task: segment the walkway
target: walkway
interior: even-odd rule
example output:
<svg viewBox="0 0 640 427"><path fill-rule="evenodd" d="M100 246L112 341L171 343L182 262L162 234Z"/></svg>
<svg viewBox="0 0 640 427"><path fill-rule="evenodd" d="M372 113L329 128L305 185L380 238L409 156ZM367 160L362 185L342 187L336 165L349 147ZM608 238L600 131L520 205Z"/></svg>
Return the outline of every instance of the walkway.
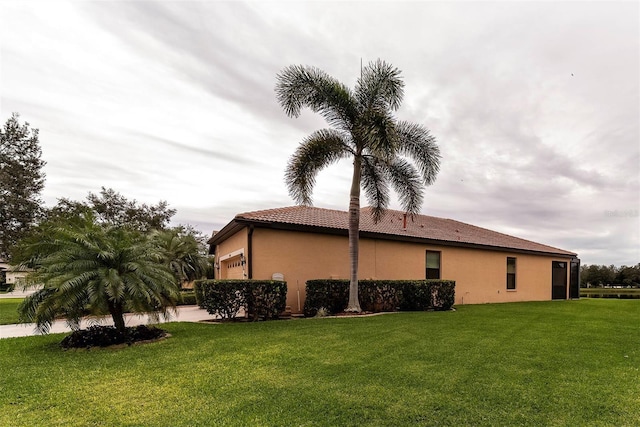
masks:
<svg viewBox="0 0 640 427"><path fill-rule="evenodd" d="M198 322L210 320L215 320L218 316L210 315L207 311L195 306L179 306L177 316L173 314L169 322L177 321L180 322ZM40 334L35 329L35 324L14 324L10 325L0 325L0 339L5 338L31 336ZM142 315L126 314L125 319L127 326L135 326L150 323L148 316ZM83 319L81 323L81 328L86 328L94 324L109 325L113 324L110 317L103 318ZM58 320L53 323L49 333L64 333L72 331L67 325L65 320ZM160 323L167 322L161 318Z"/></svg>

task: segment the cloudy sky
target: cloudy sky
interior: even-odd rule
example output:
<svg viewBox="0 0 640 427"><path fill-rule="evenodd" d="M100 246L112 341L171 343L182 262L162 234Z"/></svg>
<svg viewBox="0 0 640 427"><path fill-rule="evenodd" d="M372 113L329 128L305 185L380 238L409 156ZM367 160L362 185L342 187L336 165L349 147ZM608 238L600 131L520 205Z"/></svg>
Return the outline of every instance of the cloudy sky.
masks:
<svg viewBox="0 0 640 427"><path fill-rule="evenodd" d="M174 222L193 224L207 234L220 228L240 212L293 205L283 181L286 162L304 136L327 125L307 109L298 120L286 116L273 95L277 72L290 64L316 65L353 88L362 63L382 58L403 71L406 96L397 117L425 125L436 136L442 153L441 171L435 184L425 189L423 213L463 221L579 253L583 264L634 264L640 262L640 110L640 17L639 2L331 2L107 1L0 1L0 120L4 123L14 111L39 130L47 178L43 199L51 207L60 196L80 200L105 185L145 204L165 200L178 211ZM347 210L351 164L343 162L321 172L314 194L314 206Z"/></svg>

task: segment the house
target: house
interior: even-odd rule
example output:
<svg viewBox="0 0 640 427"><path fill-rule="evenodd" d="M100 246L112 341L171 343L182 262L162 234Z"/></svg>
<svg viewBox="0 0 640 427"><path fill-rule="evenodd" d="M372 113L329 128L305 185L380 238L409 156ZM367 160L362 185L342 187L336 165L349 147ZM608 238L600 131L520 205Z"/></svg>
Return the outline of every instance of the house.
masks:
<svg viewBox="0 0 640 427"><path fill-rule="evenodd" d="M415 279L436 278L456 280L456 304L467 304L547 300L579 297L579 260L575 253L511 236L453 220L423 215L408 215L390 209L379 223L374 223L369 208L362 208L360 221L359 279ZM306 280L328 278L349 279L348 232L348 212L304 206L296 206L241 213L209 239L210 253L215 255L216 279L284 279L288 286L287 304L294 313L303 311Z"/></svg>
<svg viewBox="0 0 640 427"><path fill-rule="evenodd" d="M8 284L20 285L24 277L29 273L29 269L16 269L9 264L4 260L0 258L0 283L3 283L3 280Z"/></svg>

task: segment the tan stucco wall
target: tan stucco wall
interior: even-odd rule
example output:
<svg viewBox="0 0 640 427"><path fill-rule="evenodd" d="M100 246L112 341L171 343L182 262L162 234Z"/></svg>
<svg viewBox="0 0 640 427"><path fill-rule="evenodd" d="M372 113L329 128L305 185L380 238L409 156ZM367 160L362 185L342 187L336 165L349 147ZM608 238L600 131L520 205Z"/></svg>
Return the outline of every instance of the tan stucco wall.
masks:
<svg viewBox="0 0 640 427"><path fill-rule="evenodd" d="M17 284L17 285L21 284L23 278L26 277L29 271L13 271L13 267L7 263L3 262L0 262L0 268L4 269L6 273L6 282L10 284Z"/></svg>
<svg viewBox="0 0 640 427"><path fill-rule="evenodd" d="M551 290L552 260L568 262L569 258L543 256L496 251L428 245L423 244L381 240L360 239L359 275L360 279L425 279L425 250L441 251L441 278L456 280L456 304L551 300ZM295 312L301 311L304 301L306 281L311 279L332 278L349 279L348 239L342 236L256 228L252 235L253 253L252 266L254 279L270 279L274 273L282 273L288 285L287 305ZM219 246L220 254L230 253L243 247L247 253L247 230L243 229ZM506 257L516 257L516 291L506 291Z"/></svg>
<svg viewBox="0 0 640 427"><path fill-rule="evenodd" d="M239 260L239 255L229 258L228 255L242 251L246 257L248 244L248 230L244 228L227 239L222 243L216 247L215 258L217 267L215 274L216 279L238 279L242 278L243 272L243 267L236 267L228 268L232 265L237 265ZM246 265L244 270L246 275Z"/></svg>

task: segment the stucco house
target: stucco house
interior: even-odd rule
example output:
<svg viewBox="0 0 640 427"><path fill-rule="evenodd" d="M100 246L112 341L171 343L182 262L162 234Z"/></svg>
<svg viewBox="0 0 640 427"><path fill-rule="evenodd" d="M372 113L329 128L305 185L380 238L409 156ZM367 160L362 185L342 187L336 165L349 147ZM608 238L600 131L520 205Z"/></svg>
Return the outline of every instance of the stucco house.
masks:
<svg viewBox="0 0 640 427"><path fill-rule="evenodd" d="M2 278L0 278L1 283L3 278L7 284L11 284L20 285L22 280L29 272L27 269L17 270L9 264L4 260L0 258L0 275L2 275Z"/></svg>
<svg viewBox="0 0 640 427"><path fill-rule="evenodd" d="M391 209L377 225L372 219L369 207L361 210L359 274L360 279L413 279L436 278L456 280L456 304L466 304L546 300L575 298L579 297L579 260L576 253L515 237L453 220L423 215L408 215ZM305 282L311 279L334 278L349 279L348 234L348 212L304 206L296 206L241 213L208 240L211 254L215 254L216 279L242 278L257 279L283 278L288 284L287 304L295 314L302 311L305 295Z"/></svg>

